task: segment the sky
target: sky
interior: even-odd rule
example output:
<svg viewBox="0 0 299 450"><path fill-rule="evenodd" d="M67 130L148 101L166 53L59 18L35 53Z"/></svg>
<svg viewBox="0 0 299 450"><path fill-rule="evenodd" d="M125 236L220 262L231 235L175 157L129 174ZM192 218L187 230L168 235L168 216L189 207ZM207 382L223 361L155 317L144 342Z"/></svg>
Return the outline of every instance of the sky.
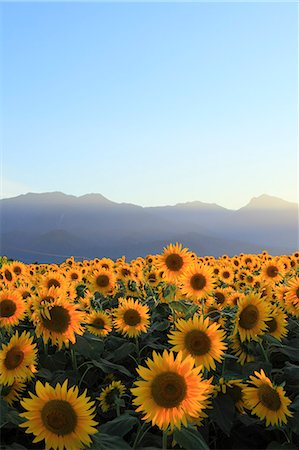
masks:
<svg viewBox="0 0 299 450"><path fill-rule="evenodd" d="M22 3L1 3L1 76L2 132L1 147L2 197L10 197L29 192L44 192L59 191L75 195L97 192L116 202L127 202L145 206L163 205L198 200L236 209L246 204L251 198L265 193L291 201L298 201L298 16L296 3L73 3Z"/></svg>

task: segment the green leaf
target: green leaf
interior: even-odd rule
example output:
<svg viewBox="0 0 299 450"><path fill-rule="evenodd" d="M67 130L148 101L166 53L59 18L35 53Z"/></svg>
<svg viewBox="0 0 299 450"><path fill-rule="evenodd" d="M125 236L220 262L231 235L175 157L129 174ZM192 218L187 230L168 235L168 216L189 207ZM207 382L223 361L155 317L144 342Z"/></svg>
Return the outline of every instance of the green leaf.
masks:
<svg viewBox="0 0 299 450"><path fill-rule="evenodd" d="M180 430L176 429L174 432L174 438L183 449L188 450L210 450L209 447L199 431L194 428L190 427L186 428L185 427Z"/></svg>
<svg viewBox="0 0 299 450"><path fill-rule="evenodd" d="M139 421L137 417L132 416L129 414L124 414L106 423L100 427L100 432L103 433L120 436L122 437L128 433L133 427L139 423Z"/></svg>
<svg viewBox="0 0 299 450"><path fill-rule="evenodd" d="M101 355L104 349L104 343L100 340L89 338L85 336L77 336L76 342L73 347L77 352L83 356L88 359L93 359L97 360Z"/></svg>
<svg viewBox="0 0 299 450"><path fill-rule="evenodd" d="M119 449L124 450L132 450L132 448L122 437L118 436L113 436L100 432L95 435L92 438L94 442L92 446L88 448L90 449L88 450L115 450Z"/></svg>
<svg viewBox="0 0 299 450"><path fill-rule="evenodd" d="M297 446L295 444L289 443L286 442L282 444L278 442L274 441L271 441L266 448L266 450L297 450Z"/></svg>
<svg viewBox="0 0 299 450"><path fill-rule="evenodd" d="M94 360L91 361L94 366L99 368L105 373L110 373L114 371L124 373L122 374L126 375L130 377L135 376L129 372L124 366L118 365L111 362L102 358L98 361Z"/></svg>
<svg viewBox="0 0 299 450"><path fill-rule="evenodd" d="M292 403L291 402L290 408L296 410L294 411L299 411L299 396L297 396Z"/></svg>
<svg viewBox="0 0 299 450"><path fill-rule="evenodd" d="M213 408L209 415L217 424L222 431L230 437L230 432L233 425L235 414L235 406L234 402L230 396L219 393L213 401Z"/></svg>
<svg viewBox="0 0 299 450"><path fill-rule="evenodd" d="M115 351L112 353L111 354L111 360L116 361L120 361L128 357L128 355L129 355L135 352L136 348L136 346L135 344L130 342L127 342L122 345Z"/></svg>

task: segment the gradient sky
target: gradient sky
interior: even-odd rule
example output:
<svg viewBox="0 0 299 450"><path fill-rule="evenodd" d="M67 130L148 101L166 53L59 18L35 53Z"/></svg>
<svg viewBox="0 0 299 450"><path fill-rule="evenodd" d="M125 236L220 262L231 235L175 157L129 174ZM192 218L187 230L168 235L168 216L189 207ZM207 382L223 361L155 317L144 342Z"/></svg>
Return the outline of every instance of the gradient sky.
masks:
<svg viewBox="0 0 299 450"><path fill-rule="evenodd" d="M291 3L2 3L2 79L1 84L3 112L2 129L2 197L9 197L28 192L60 191L77 196L96 191L117 202L129 202L147 206L198 200L217 203L228 208L240 208L253 197L265 193L298 202L298 157L297 153L298 115L298 62L297 53L298 41L297 4Z"/></svg>

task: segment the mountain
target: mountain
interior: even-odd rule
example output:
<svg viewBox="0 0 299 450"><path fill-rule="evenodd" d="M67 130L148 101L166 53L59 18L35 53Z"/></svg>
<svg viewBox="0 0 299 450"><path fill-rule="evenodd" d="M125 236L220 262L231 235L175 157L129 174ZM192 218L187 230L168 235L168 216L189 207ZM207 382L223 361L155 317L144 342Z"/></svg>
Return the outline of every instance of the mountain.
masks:
<svg viewBox="0 0 299 450"><path fill-rule="evenodd" d="M273 254L285 254L298 250L298 205L278 198L265 195L252 199L247 205L236 211L227 209L215 204L204 203L199 201L160 207L143 207L126 203L118 203L111 201L100 194L89 194L78 197L57 192L40 194L30 193L16 197L0 200L0 254L27 262L60 262L70 255L88 259L98 256L108 256L114 258L124 255L129 259L151 253L161 252L167 243L178 241L199 254L219 256L223 254L233 255L241 252L256 253L264 249Z"/></svg>

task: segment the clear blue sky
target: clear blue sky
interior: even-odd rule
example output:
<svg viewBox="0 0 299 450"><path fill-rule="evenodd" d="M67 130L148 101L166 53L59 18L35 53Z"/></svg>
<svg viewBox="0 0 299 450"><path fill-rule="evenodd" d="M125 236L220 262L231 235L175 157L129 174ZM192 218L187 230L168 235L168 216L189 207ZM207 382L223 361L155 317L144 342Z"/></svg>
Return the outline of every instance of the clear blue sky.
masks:
<svg viewBox="0 0 299 450"><path fill-rule="evenodd" d="M76 195L98 192L115 201L149 205L159 205L196 200L216 203L231 208L242 207L252 197L265 193L297 202L298 184L297 126L298 110L297 82L298 76L297 44L298 40L297 7L295 3L10 3L2 3L2 102L3 106L2 195L8 197L27 192L61 191Z"/></svg>

